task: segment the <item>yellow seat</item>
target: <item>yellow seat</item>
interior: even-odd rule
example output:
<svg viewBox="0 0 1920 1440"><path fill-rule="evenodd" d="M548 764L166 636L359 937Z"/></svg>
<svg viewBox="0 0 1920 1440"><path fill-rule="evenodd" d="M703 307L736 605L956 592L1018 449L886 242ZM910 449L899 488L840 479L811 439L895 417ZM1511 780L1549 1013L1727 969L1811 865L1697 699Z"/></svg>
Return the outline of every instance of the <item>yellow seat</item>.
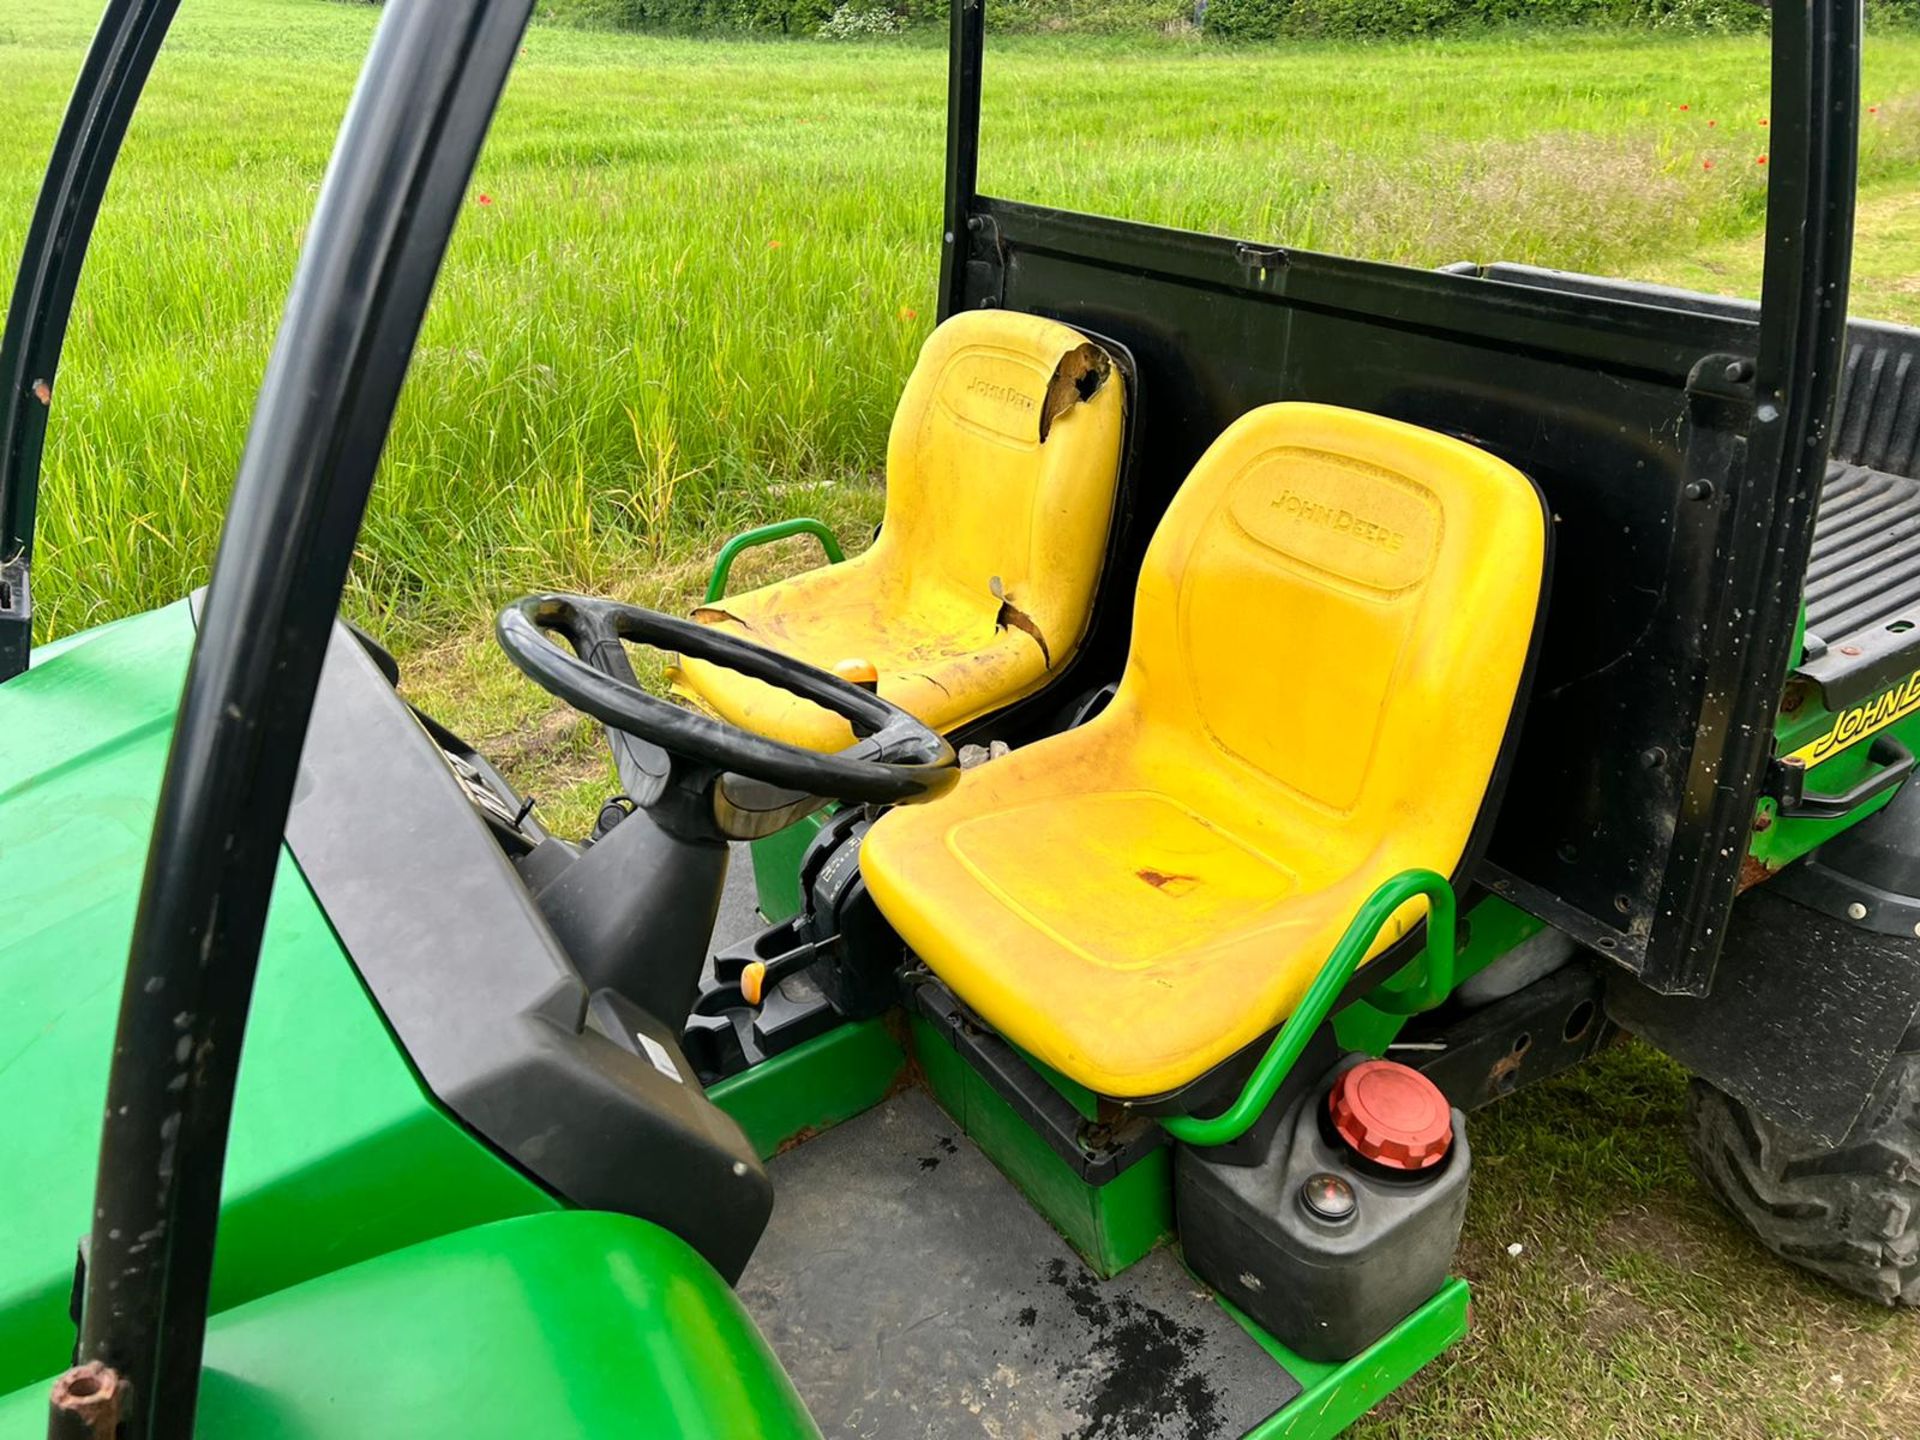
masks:
<svg viewBox="0 0 1920 1440"><path fill-rule="evenodd" d="M830 670L844 660L868 660L878 672L878 692L938 730L950 731L1038 690L1072 656L1086 632L1113 516L1124 425L1124 384L1106 353L1066 325L1009 310L958 314L938 327L925 344L896 413L888 446L886 510L879 538L861 556L701 608L694 617ZM684 659L669 672L675 692L754 732L825 751L853 741L844 719L743 675Z"/></svg>
<svg viewBox="0 0 1920 1440"><path fill-rule="evenodd" d="M946 799L886 813L863 841L861 869L882 912L923 960L992 1026L1057 1070L1107 1096L1142 1099L1178 1089L1259 1037L1291 1013L1362 901L1384 880L1411 866L1451 874L1464 851L1500 753L1535 628L1546 542L1542 503L1524 475L1475 447L1404 423L1316 404L1271 404L1240 418L1204 454L1161 521L1143 563L1128 664L1112 704L1092 721L969 771ZM1424 899L1403 906L1373 948L1376 955L1424 916Z"/></svg>

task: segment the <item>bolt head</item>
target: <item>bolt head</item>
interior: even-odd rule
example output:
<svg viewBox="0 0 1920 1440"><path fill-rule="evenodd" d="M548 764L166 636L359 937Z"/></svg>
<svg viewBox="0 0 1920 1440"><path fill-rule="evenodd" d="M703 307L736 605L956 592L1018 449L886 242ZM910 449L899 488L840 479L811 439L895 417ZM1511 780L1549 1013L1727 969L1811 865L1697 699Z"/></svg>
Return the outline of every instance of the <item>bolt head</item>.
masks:
<svg viewBox="0 0 1920 1440"><path fill-rule="evenodd" d="M1846 911L1848 918L1855 921L1860 921L1866 919L1868 912L1867 908L1863 903L1856 901L1848 904Z"/></svg>

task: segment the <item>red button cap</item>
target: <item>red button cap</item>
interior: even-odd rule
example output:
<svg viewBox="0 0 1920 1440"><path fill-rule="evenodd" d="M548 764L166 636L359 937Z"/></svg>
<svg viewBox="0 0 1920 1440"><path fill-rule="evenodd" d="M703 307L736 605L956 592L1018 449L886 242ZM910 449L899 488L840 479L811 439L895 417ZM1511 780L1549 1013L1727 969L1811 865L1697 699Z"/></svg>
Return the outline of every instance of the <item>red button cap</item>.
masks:
<svg viewBox="0 0 1920 1440"><path fill-rule="evenodd" d="M1328 1099L1332 1123L1339 1136L1362 1158L1392 1169L1420 1172L1439 1163L1446 1154L1452 1139L1451 1109L1441 1090L1421 1073L1392 1061L1370 1060L1353 1067L1338 1078Z"/></svg>

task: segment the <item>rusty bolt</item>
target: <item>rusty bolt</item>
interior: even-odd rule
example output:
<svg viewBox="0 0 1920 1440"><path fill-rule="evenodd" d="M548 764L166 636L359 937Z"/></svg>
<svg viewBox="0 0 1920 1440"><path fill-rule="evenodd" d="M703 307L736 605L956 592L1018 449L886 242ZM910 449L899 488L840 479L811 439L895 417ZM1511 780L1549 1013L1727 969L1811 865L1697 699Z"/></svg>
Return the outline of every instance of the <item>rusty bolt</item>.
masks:
<svg viewBox="0 0 1920 1440"><path fill-rule="evenodd" d="M54 1382L50 1398L57 1433L81 1440L113 1440L119 1424L123 1384L117 1372L98 1361L89 1361L70 1368Z"/></svg>
<svg viewBox="0 0 1920 1440"><path fill-rule="evenodd" d="M1757 832L1763 832L1771 828L1773 821L1773 815L1766 811L1761 811L1756 817L1752 828Z"/></svg>

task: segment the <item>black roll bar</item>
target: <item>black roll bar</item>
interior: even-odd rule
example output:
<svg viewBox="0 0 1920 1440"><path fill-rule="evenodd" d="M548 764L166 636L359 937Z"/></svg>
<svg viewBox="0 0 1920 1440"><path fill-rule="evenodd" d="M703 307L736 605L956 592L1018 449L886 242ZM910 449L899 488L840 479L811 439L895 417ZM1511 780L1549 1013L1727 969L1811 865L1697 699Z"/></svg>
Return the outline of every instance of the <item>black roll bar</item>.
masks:
<svg viewBox="0 0 1920 1440"><path fill-rule="evenodd" d="M79 74L36 205L0 343L0 684L27 669L31 637L30 566L41 460L49 408L73 299L98 211L131 116L180 0L110 0Z"/></svg>
<svg viewBox="0 0 1920 1440"><path fill-rule="evenodd" d="M939 282L938 317L945 321L964 301L967 256L970 251L969 226L978 222L974 213L978 192L978 165L984 45L984 0L950 0L948 95L944 220Z"/></svg>
<svg viewBox="0 0 1920 1440"><path fill-rule="evenodd" d="M121 1002L100 1155L78 1360L110 1369L126 1440L184 1440L193 1433L222 1172L241 1042L283 830L330 629L398 394L471 171L531 10L532 0L394 0L382 18L334 153L260 395L219 546L163 783Z"/></svg>

